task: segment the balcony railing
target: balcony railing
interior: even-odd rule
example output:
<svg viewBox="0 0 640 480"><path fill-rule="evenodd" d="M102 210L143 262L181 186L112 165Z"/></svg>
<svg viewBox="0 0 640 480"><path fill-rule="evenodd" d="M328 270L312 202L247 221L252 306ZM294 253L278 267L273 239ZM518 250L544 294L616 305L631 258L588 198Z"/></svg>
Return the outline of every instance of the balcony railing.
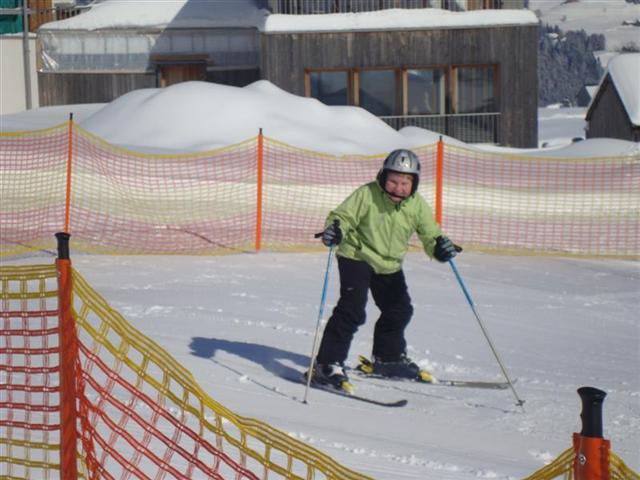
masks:
<svg viewBox="0 0 640 480"><path fill-rule="evenodd" d="M316 14L362 12L381 10L393 8L413 9L418 8L437 8L455 11L461 11L485 9L519 9L526 8L527 0L268 0L268 6L272 13L281 14Z"/></svg>
<svg viewBox="0 0 640 480"><path fill-rule="evenodd" d="M406 126L415 126L446 135L468 143L485 143L498 144L500 139L499 130L500 113L483 113L479 114L463 114L429 115L387 116L378 117L394 128L398 130Z"/></svg>

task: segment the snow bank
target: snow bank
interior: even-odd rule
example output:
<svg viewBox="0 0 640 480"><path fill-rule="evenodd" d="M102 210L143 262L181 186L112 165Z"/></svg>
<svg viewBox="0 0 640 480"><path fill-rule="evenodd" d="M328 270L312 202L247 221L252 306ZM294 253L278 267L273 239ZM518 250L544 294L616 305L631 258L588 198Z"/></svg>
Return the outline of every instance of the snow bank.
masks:
<svg viewBox="0 0 640 480"><path fill-rule="evenodd" d="M0 117L2 131L32 130L49 127L67 121L69 112L74 112L74 118L82 127L112 143L138 151L164 153L201 151L230 145L255 137L261 127L266 136L298 147L335 155L358 154L365 155L382 154L396 148L412 148L435 143L440 137L439 133L415 127L406 127L397 131L362 108L351 106L327 106L315 99L290 94L264 79L242 88L204 82L184 82L162 89L145 89L133 91L107 104L73 105L43 108ZM613 139L593 139L566 146L572 138L581 134L583 121L574 109L557 109L552 112L559 122L568 115L574 126L561 132L556 126L544 131L545 141L560 133L563 142L548 141L551 146L565 148L531 149L516 149L493 146L468 145L451 137L443 136L445 143L501 153L512 153L525 155L595 157L638 154L639 144ZM542 115L541 122L548 116Z"/></svg>
<svg viewBox="0 0 640 480"><path fill-rule="evenodd" d="M83 122L82 126L110 142L140 150L149 148L188 151L212 149L240 142L256 136L261 128L266 136L303 148L336 154L382 153L392 149L432 143L433 135L413 135L407 138L364 109L350 106L327 106L315 99L293 95L263 80L242 88L202 82L184 82L162 89L147 89L131 92L110 103Z"/></svg>

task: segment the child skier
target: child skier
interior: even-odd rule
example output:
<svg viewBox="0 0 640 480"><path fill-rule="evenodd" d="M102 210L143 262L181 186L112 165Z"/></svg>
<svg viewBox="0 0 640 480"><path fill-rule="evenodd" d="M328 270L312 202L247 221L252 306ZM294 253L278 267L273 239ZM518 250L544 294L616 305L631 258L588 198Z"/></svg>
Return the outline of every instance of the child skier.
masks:
<svg viewBox="0 0 640 480"><path fill-rule="evenodd" d="M384 161L375 181L361 186L328 215L321 240L325 246L337 245L337 257L340 280L340 297L326 325L316 359L312 382L348 391L352 390L344 366L353 336L366 319L365 309L369 290L381 314L375 325L373 344L373 362L368 371L382 376L407 378L425 381L431 381L431 376L407 357L404 331L410 321L413 311L402 267L402 262L411 236L415 231L429 257L445 262L462 250L442 234L427 203L417 191L421 164L416 154L409 150L399 149L391 152Z"/></svg>

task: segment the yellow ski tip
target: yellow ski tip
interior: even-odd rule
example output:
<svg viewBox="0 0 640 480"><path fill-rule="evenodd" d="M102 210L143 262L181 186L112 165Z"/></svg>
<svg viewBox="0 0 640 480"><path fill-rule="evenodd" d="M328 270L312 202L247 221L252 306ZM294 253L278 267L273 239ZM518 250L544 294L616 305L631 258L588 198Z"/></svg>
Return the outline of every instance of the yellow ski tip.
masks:
<svg viewBox="0 0 640 480"><path fill-rule="evenodd" d="M434 377L430 372L421 369L419 373L420 381L427 383L436 383L437 381Z"/></svg>
<svg viewBox="0 0 640 480"><path fill-rule="evenodd" d="M353 394L354 393L354 389L353 385L349 382L348 381L344 381L343 383L342 381L341 388L342 390L349 394Z"/></svg>

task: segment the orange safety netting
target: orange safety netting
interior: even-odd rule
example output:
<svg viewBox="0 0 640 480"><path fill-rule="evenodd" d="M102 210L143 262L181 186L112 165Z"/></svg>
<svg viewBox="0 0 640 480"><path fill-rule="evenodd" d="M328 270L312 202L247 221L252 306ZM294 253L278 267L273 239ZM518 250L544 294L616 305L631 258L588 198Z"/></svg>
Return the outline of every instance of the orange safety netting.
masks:
<svg viewBox="0 0 640 480"><path fill-rule="evenodd" d="M336 157L304 150L261 136L227 148L195 154L157 155L136 153L109 144L75 125L71 139L70 227L76 250L101 253L205 254L260 250L298 250L318 245L312 235L323 227L326 214L358 186L374 179L385 155ZM441 206L443 230L463 246L504 251L624 256L640 255L640 155L590 159L529 157L491 153L444 144L442 176L437 178L436 144L416 149L422 163L420 191L435 209ZM0 256L53 247L52 232L64 230L68 128L62 126L42 131L0 134L0 178L2 185Z"/></svg>
<svg viewBox="0 0 640 480"><path fill-rule="evenodd" d="M239 416L211 398L199 387L192 375L158 345L140 333L91 288L77 272L73 271L73 318L76 326L78 351L75 374L77 450L74 454L79 478L96 479L182 479L200 478L250 480L259 478L280 479L338 479L351 480L368 478L344 467L317 450L260 421ZM62 425L60 326L58 316L56 269L50 265L0 267L2 333L0 337L0 372L5 380L0 386L0 447L0 470L6 479L64 478L60 448Z"/></svg>

